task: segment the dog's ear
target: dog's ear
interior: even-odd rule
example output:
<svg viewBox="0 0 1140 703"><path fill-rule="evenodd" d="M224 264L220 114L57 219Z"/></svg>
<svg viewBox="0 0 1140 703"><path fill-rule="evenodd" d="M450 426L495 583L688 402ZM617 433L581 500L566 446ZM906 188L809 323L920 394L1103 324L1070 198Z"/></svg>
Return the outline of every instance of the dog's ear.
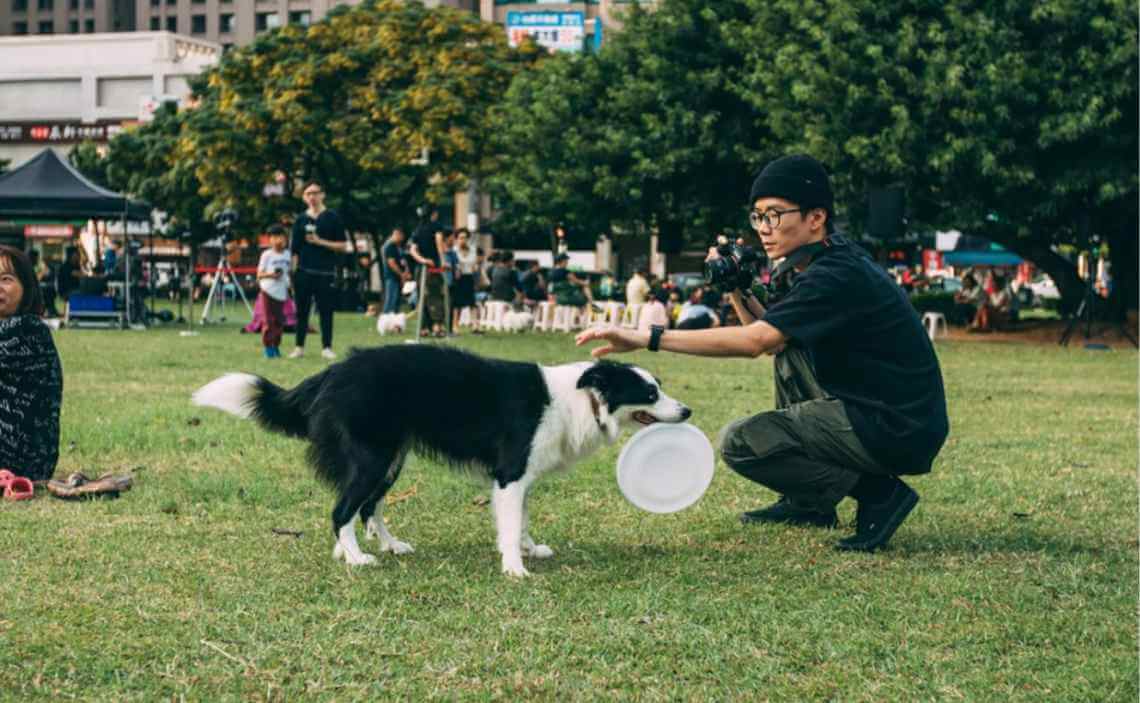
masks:
<svg viewBox="0 0 1140 703"><path fill-rule="evenodd" d="M579 389L592 388L603 394L611 387L616 374L623 366L613 362L600 362L593 365L580 376L576 386Z"/></svg>

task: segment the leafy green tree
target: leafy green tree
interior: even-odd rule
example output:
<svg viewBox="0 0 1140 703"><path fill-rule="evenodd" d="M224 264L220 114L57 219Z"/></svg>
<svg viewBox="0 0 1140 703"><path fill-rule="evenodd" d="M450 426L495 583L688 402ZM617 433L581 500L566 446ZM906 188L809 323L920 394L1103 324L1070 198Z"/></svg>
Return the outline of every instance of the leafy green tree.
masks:
<svg viewBox="0 0 1140 703"><path fill-rule="evenodd" d="M1137 9L1122 0L1008 0L983 2L915 0L749 0L755 19L731 40L748 56L747 93L754 105L767 111L768 124L785 149L804 149L829 164L834 174L838 199L848 204L854 228L866 224L865 197L871 187L899 183L906 187L911 228L952 228L982 234L1031 260L1054 278L1070 307L1084 290L1072 263L1055 252L1057 244L1085 245L1086 234L1099 234L1109 242L1120 299L1136 303Z"/></svg>
<svg viewBox="0 0 1140 703"><path fill-rule="evenodd" d="M493 226L498 242L523 246L546 245L546 235L559 223L566 225L573 248L585 247L595 234L611 230L612 222L630 219L624 203L603 197L598 190L596 169L603 169L608 158L601 147L606 126L605 95L606 82L602 62L597 57L558 55L541 62L534 70L517 76L497 114L498 126L496 137L501 166L487 182L492 191L499 195L498 214Z"/></svg>
<svg viewBox="0 0 1140 703"><path fill-rule="evenodd" d="M143 200L168 214L167 222L176 232L190 232L192 243L198 243L216 235L210 221L208 210L211 204L200 192L200 185L195 176L195 162L178 157L177 149L186 119L186 113L179 113L174 105L164 105L156 111L152 122L122 132L109 142L105 156L101 156L93 143L82 143L69 154L70 161L85 175L101 185Z"/></svg>
<svg viewBox="0 0 1140 703"><path fill-rule="evenodd" d="M769 138L757 111L738 94L743 52L726 40L750 21L750 9L740 0L665 0L652 13L632 5L622 31L596 55L555 57L516 79L504 102L498 134L506 163L494 180L508 204L507 213L523 217L527 226L548 228L560 220L596 234L615 225L628 233L651 227L703 243L715 230L743 228L746 192L753 167L744 148L762 148Z"/></svg>
<svg viewBox="0 0 1140 703"><path fill-rule="evenodd" d="M112 188L106 172L107 168L106 159L101 155L97 144L91 141L84 141L69 150L68 157L70 164L91 181L105 188Z"/></svg>
<svg viewBox="0 0 1140 703"><path fill-rule="evenodd" d="M179 153L201 155L197 172L207 197L232 202L260 219L271 219L273 208L298 208L296 200L268 202L261 190L281 174L289 185L318 179L350 228L377 233L408 222L418 205L464 186L467 177L482 175L490 165L487 116L515 73L535 57L536 51L511 51L500 28L481 22L473 14L445 7L426 9L419 1L367 0L355 8L339 7L313 26L290 25L265 35L249 46L230 53L209 76Z"/></svg>

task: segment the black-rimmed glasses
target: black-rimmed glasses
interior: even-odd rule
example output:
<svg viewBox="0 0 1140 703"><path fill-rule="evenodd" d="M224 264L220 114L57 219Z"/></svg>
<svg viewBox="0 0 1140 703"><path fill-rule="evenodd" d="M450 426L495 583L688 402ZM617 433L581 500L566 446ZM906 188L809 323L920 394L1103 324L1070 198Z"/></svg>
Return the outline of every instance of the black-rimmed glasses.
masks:
<svg viewBox="0 0 1140 703"><path fill-rule="evenodd" d="M761 223L766 224L771 229L775 229L779 227L782 215L797 212L802 212L801 208L792 208L783 210L779 210L774 208L770 208L762 212L758 210L751 210L749 214L749 221L754 230L759 230Z"/></svg>

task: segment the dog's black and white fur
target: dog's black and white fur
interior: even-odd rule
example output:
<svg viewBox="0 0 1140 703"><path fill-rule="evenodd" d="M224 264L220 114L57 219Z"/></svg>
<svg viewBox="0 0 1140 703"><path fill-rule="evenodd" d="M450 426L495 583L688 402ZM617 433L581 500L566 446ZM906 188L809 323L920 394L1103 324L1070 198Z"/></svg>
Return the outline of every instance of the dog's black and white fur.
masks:
<svg viewBox="0 0 1140 703"><path fill-rule="evenodd" d="M352 564L373 564L376 557L361 550L355 536L357 515L366 523L366 536L377 536L382 550L400 554L413 551L411 546L391 536L380 515L383 497L397 480L408 451L417 451L458 466L479 466L492 477L492 499L504 574L526 576L522 556L541 558L553 556L551 548L534 542L527 530L526 493L534 481L546 471L566 467L605 444L614 443L623 427L656 422L680 422L690 417L690 409L661 392L660 383L644 369L611 362L586 362L551 367L483 358L456 349L426 345L394 345L359 351L287 391L260 377L238 373L227 374L199 389L192 398L196 404L218 408L242 417L251 417L270 430L309 440L308 456L318 475L337 488L339 498L333 511L334 557Z"/></svg>

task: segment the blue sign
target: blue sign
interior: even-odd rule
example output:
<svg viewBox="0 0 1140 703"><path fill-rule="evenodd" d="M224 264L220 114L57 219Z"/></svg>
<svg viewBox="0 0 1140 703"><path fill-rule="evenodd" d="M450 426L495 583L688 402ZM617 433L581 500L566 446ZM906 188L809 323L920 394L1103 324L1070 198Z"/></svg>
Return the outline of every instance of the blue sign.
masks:
<svg viewBox="0 0 1140 703"><path fill-rule="evenodd" d="M506 29L510 46L517 47L528 37L540 45L552 51L560 51L577 52L582 50L585 34L585 17L583 12L530 12L512 11L507 13Z"/></svg>

